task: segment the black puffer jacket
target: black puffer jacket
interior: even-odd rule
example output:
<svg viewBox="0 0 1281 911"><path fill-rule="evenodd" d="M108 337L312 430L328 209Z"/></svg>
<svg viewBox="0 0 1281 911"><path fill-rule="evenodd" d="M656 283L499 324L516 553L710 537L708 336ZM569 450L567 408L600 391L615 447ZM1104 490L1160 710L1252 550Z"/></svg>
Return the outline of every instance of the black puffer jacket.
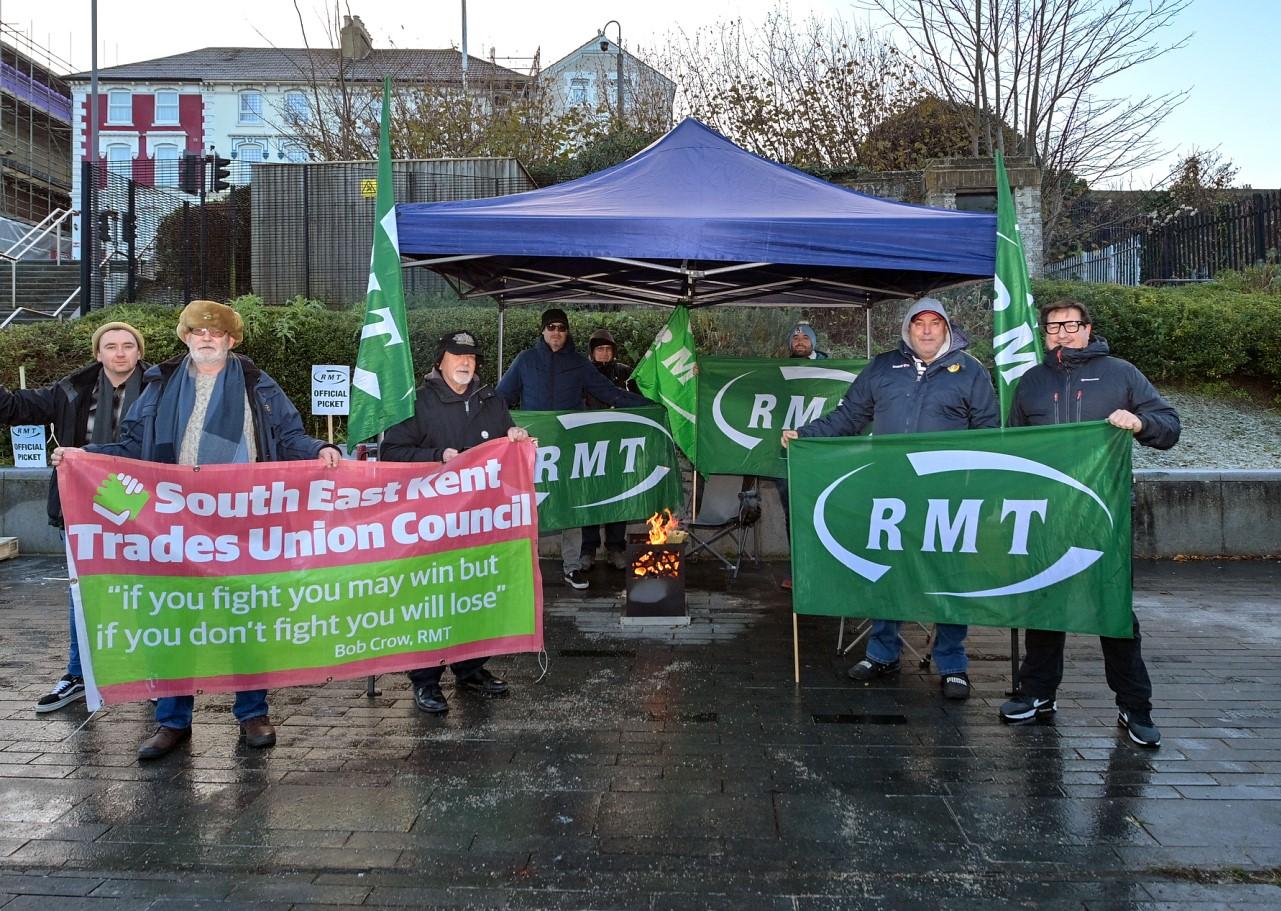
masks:
<svg viewBox="0 0 1281 911"><path fill-rule="evenodd" d="M1020 380L1010 414L1010 426L1041 425L1103 420L1118 408L1137 414L1144 427L1135 437L1141 444L1158 449L1170 449L1178 440L1182 431L1179 415L1135 366L1122 359L1109 356L1109 346L1104 338L1095 335L1084 349L1055 348L1046 353L1043 362L1026 372Z"/></svg>
<svg viewBox="0 0 1281 911"><path fill-rule="evenodd" d="M64 447L84 447L88 441L87 428L90 407L103 367L96 360L45 387L25 390L7 390L0 386L0 425L53 424L53 439L49 442ZM61 528L63 523L55 471L51 477L47 508L50 525ZM151 365L140 359L135 370L144 373Z"/></svg>
<svg viewBox="0 0 1281 911"><path fill-rule="evenodd" d="M379 451L379 459L396 462L437 462L442 460L445 449L451 448L462 451L493 439L503 437L513 424L507 404L494 389L474 378L464 394L455 393L437 372L433 371L427 376L416 397L413 416L387 430Z"/></svg>

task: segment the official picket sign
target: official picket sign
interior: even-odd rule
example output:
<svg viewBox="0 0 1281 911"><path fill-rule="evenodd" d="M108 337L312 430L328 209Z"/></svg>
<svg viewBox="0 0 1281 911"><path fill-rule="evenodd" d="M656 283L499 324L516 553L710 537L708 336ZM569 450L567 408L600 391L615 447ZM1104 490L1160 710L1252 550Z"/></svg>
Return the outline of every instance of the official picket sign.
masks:
<svg viewBox="0 0 1281 911"><path fill-rule="evenodd" d="M311 410L313 414L324 414L345 415L349 413L350 391L350 367L343 365L313 365L311 389L312 406Z"/></svg>
<svg viewBox="0 0 1281 911"><path fill-rule="evenodd" d="M673 438L662 407L563 412L514 411L513 420L539 441L533 478L538 492L539 527L544 531L643 519L665 508L678 508L684 497Z"/></svg>
<svg viewBox="0 0 1281 911"><path fill-rule="evenodd" d="M786 464L779 441L782 432L815 420L835 408L867 360L859 359L770 359L703 357L698 358L697 468L705 474L744 474L785 478Z"/></svg>
<svg viewBox="0 0 1281 911"><path fill-rule="evenodd" d="M1101 421L1069 425L852 438L797 439L788 447L795 612L805 614L869 617L1067 631L1125 638L1131 636L1131 434Z"/></svg>
<svg viewBox="0 0 1281 911"><path fill-rule="evenodd" d="M14 457L14 466L25 468L47 468L45 425L16 425L11 427L11 441Z"/></svg>
<svg viewBox="0 0 1281 911"><path fill-rule="evenodd" d="M540 650L543 641L541 580L536 557L537 519L533 486L534 446L502 439L475 448L444 464L345 461L331 470L316 461L189 467L150 463L78 452L71 453L57 473L66 523L67 557L89 705L151 697L296 685L391 672L494 654Z"/></svg>

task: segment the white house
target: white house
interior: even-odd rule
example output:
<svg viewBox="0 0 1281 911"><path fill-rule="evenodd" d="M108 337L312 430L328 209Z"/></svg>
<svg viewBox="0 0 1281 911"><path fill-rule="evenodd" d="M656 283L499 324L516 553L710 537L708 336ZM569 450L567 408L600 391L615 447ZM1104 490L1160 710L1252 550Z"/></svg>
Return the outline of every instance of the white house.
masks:
<svg viewBox="0 0 1281 911"><path fill-rule="evenodd" d="M620 47L601 32L575 50L543 69L538 78L541 87L552 101L552 115L559 115L580 106L611 115L616 113ZM647 63L624 49L621 53L623 77L623 120L654 129L665 129L670 126L676 86L673 81Z"/></svg>

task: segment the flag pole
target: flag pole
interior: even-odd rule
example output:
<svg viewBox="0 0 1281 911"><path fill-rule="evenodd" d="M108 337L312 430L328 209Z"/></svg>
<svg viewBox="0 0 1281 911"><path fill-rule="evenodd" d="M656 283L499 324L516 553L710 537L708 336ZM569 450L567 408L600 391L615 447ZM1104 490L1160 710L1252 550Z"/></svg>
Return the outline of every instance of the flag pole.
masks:
<svg viewBox="0 0 1281 911"><path fill-rule="evenodd" d="M792 615L793 649L794 665L794 683L799 685L800 681L799 650L798 629L798 623L797 614L793 608Z"/></svg>

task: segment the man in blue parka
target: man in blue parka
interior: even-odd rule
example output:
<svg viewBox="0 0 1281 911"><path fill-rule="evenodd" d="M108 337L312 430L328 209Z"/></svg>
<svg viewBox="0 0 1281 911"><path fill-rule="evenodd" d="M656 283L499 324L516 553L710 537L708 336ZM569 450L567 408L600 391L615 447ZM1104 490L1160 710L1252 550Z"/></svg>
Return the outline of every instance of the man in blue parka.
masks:
<svg viewBox="0 0 1281 911"><path fill-rule="evenodd" d="M853 382L837 408L824 417L782 435L783 447L797 437L855 436L870 428L874 435L991 428L999 426L998 405L987 368L964 351L969 342L961 330L951 325L941 301L924 297L908 309L902 324L902 339L897 349L877 355ZM968 660L964 647L967 626L938 623L932 653L946 698L963 700L969 697ZM851 679L867 682L900 670L900 621L874 619L865 658L848 669Z"/></svg>
<svg viewBox="0 0 1281 911"><path fill-rule="evenodd" d="M243 356L230 352L243 338L243 320L233 308L214 301L195 300L181 312L176 332L189 351L148 369L142 377L143 391L122 423L116 442L89 444L88 451L166 464L195 465L318 459L331 468L339 465L339 449L306 435L301 417L276 381ZM156 708L157 729L138 748L139 760L157 760L190 738L194 701L193 695L159 698ZM240 727L240 740L256 749L274 746L277 734L268 716L267 690L237 691L232 711ZM55 449L50 462L59 465L67 449Z"/></svg>
<svg viewBox="0 0 1281 911"><path fill-rule="evenodd" d="M512 408L535 411L579 410L584 407L585 393L612 407L640 407L652 404L648 399L615 386L583 355L576 351L569 329L568 317L562 309L552 308L542 313L540 320L542 338L531 348L520 353L499 381L497 391ZM565 583L578 590L585 590L590 585L582 569L582 528L564 529L561 534L561 551Z"/></svg>

